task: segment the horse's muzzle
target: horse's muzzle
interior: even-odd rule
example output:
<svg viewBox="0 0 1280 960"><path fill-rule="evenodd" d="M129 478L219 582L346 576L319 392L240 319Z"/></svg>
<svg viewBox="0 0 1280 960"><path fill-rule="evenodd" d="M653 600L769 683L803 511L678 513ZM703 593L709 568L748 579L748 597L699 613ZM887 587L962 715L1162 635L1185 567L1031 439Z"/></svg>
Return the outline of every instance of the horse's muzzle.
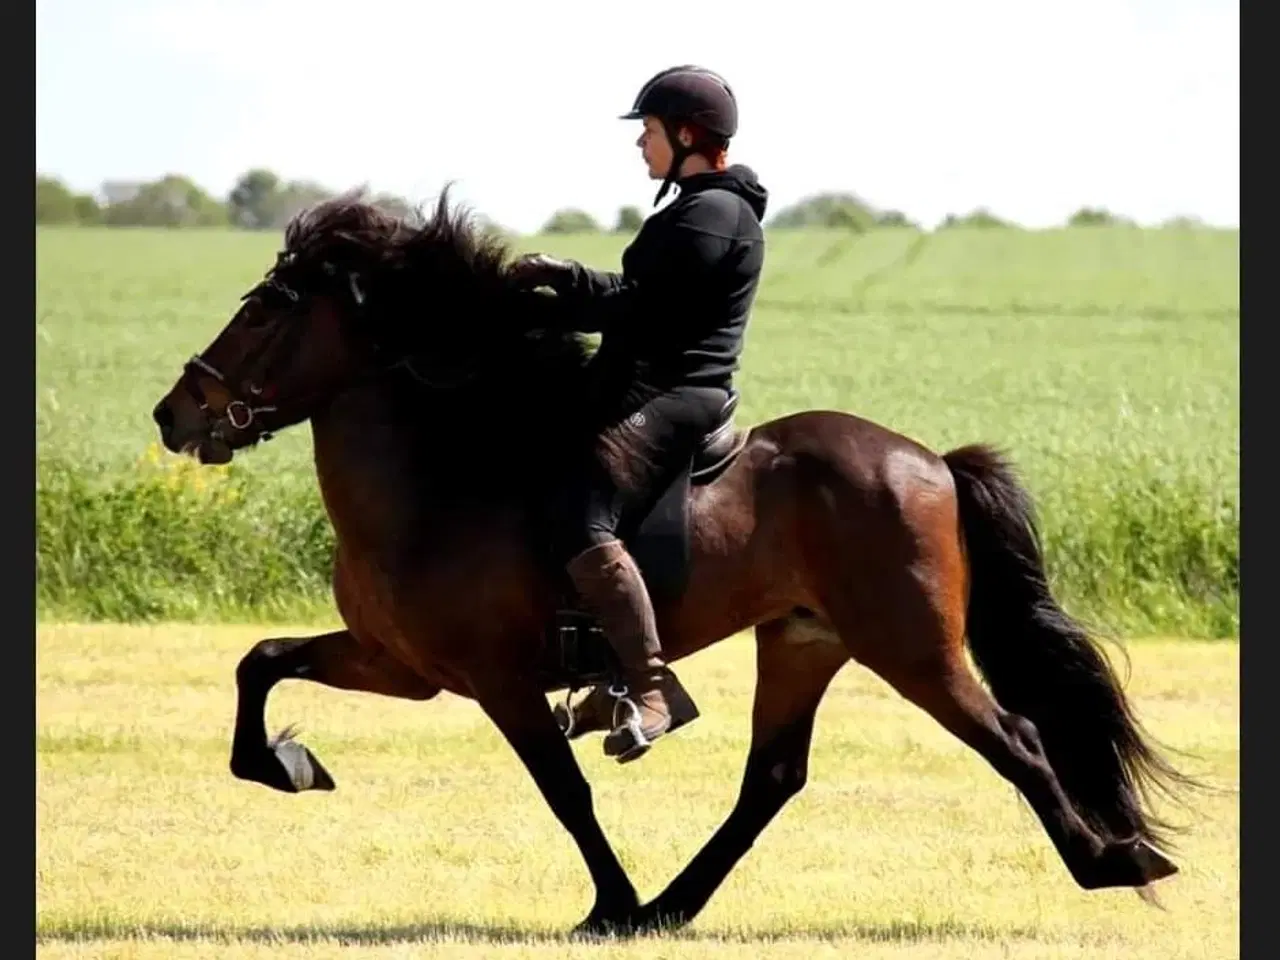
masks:
<svg viewBox="0 0 1280 960"><path fill-rule="evenodd" d="M162 399L153 410L153 418L159 428L161 441L167 450L171 452L179 452L174 443L175 417L173 410L167 399Z"/></svg>

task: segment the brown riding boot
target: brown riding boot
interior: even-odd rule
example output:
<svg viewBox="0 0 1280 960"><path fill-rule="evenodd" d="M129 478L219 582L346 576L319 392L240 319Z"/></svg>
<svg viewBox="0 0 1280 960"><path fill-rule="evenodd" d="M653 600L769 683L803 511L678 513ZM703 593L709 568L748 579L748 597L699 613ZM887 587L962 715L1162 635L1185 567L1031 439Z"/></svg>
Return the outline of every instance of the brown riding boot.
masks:
<svg viewBox="0 0 1280 960"><path fill-rule="evenodd" d="M655 739L697 718L698 708L662 659L653 610L640 571L621 542L615 540L586 550L569 562L566 570L590 612L598 619L600 626L616 652L622 668L624 687L607 691L614 699L612 730L604 739L604 752L622 764L641 757Z"/></svg>

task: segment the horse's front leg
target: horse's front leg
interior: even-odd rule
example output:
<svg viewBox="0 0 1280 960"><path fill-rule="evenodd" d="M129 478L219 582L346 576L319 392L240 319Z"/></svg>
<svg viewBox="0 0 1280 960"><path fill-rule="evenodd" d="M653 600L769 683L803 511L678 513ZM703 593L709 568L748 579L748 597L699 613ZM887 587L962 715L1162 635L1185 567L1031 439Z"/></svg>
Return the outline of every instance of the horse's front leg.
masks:
<svg viewBox="0 0 1280 960"><path fill-rule="evenodd" d="M288 729L270 740L265 729L265 710L267 695L280 680L303 679L340 689L375 693L404 699L427 700L440 691L378 647L362 645L346 630L306 638L268 639L256 643L241 660L236 671L238 697L230 765L233 775L285 792L335 789L332 777L309 750L290 737Z"/></svg>
<svg viewBox="0 0 1280 960"><path fill-rule="evenodd" d="M521 759L555 815L575 840L595 886L595 903L588 917L575 928L580 932L602 933L612 929L628 929L639 906L636 891L604 834L594 812L591 790L543 694L534 684L515 678L487 678L474 689L477 701Z"/></svg>

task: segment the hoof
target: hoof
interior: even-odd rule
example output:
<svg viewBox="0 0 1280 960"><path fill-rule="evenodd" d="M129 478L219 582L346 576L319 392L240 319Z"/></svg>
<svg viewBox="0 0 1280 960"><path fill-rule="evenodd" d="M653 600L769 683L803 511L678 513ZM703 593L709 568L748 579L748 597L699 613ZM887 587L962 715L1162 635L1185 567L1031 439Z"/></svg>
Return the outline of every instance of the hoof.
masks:
<svg viewBox="0 0 1280 960"><path fill-rule="evenodd" d="M1180 870L1173 862L1144 840L1132 841L1130 845L1130 855L1137 865L1145 881L1141 886L1158 881L1177 874Z"/></svg>
<svg viewBox="0 0 1280 960"><path fill-rule="evenodd" d="M1179 873L1177 866L1145 840L1136 838L1109 844L1095 862L1087 877L1081 880L1081 886L1088 890L1120 887L1146 888L1150 884ZM1150 902L1150 894L1143 897Z"/></svg>
<svg viewBox="0 0 1280 960"><path fill-rule="evenodd" d="M692 920L683 910L663 905L660 899L644 906L637 906L628 910L606 915L597 908L574 929L574 933L598 936L630 937L674 932L686 926Z"/></svg>
<svg viewBox="0 0 1280 960"><path fill-rule="evenodd" d="M260 783L281 792L296 793L311 790L333 791L336 785L332 777L310 750L292 738L293 728L287 728L265 744L263 748L250 752L244 751L233 754L230 771L238 778Z"/></svg>
<svg viewBox="0 0 1280 960"><path fill-rule="evenodd" d="M276 760L283 768L295 791L318 790L331 791L337 787L331 776L310 750L292 738L290 729L286 729L268 744L272 751Z"/></svg>
<svg viewBox="0 0 1280 960"><path fill-rule="evenodd" d="M573 936L601 937L625 935L625 928L598 915L594 911L572 929Z"/></svg>
<svg viewBox="0 0 1280 960"><path fill-rule="evenodd" d="M664 905L660 898L640 908L635 914L633 920L636 932L651 934L677 931L688 925L692 919L681 909Z"/></svg>
<svg viewBox="0 0 1280 960"><path fill-rule="evenodd" d="M618 906L607 908L597 904L586 918L573 928L573 935L626 937L636 932L635 917L639 909L638 899L624 906Z"/></svg>

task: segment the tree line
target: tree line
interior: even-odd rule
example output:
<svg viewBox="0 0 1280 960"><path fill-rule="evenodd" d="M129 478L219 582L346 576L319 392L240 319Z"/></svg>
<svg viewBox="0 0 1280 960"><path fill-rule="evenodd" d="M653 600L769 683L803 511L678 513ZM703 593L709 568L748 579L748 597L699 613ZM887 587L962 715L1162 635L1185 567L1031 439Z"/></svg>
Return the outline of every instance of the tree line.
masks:
<svg viewBox="0 0 1280 960"><path fill-rule="evenodd" d="M256 167L243 173L225 197L214 197L186 176L172 174L153 181L107 181L96 195L73 192L59 177L36 174L36 223L91 226L230 227L253 230L281 230L298 211L335 195L335 191L308 180L284 180L272 171ZM919 225L897 209L879 209L851 192L824 192L808 196L774 213L766 222L773 228L829 228L858 232L886 228L920 229ZM645 216L636 206L623 206L608 227L582 209L566 208L556 211L540 229L543 234L568 234L612 232L631 234L639 229ZM967 213L947 215L938 228L971 227L1018 229L1018 225L982 208ZM1133 221L1100 207L1083 207L1066 218L1065 226L1137 225ZM409 216L416 207L396 194L378 193L370 201L393 215ZM1161 226L1190 227L1202 225L1195 217L1176 217Z"/></svg>
<svg viewBox="0 0 1280 960"><path fill-rule="evenodd" d="M295 213L335 195L335 191L307 180L284 180L268 169L254 168L241 175L225 197L213 196L186 176L172 174L153 181L106 181L96 195L73 192L59 177L36 175L36 223L95 226L201 227L227 226L253 230L281 230ZM414 208L407 200L390 193L380 193L371 198L377 205L395 215L410 215Z"/></svg>

